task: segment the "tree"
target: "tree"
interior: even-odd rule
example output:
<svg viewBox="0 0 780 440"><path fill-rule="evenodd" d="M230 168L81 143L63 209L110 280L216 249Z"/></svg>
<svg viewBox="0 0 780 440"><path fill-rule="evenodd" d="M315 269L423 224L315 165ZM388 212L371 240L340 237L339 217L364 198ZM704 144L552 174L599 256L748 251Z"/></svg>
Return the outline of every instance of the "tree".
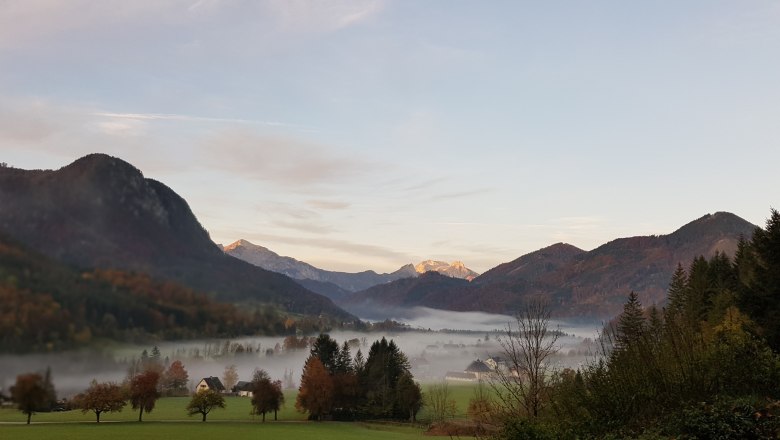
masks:
<svg viewBox="0 0 780 440"><path fill-rule="evenodd" d="M397 398L397 402L400 410L407 413L411 422L416 422L416 415L423 405L423 400L422 391L419 385L413 379L412 375L408 373L404 373L399 379L396 386Z"/></svg>
<svg viewBox="0 0 780 440"><path fill-rule="evenodd" d="M100 417L103 412L121 412L126 404L126 398L125 394L120 386L111 382L99 383L94 379L86 391L75 396L73 400L75 408L80 408L83 414L92 410L96 416L96 422L100 423Z"/></svg>
<svg viewBox="0 0 780 440"><path fill-rule="evenodd" d="M209 389L202 390L194 394L186 408L188 415L201 414L202 416L202 422L206 422L207 415L215 408L225 408L226 404L223 396L219 392Z"/></svg>
<svg viewBox="0 0 780 440"><path fill-rule="evenodd" d="M188 373L184 367L183 363L178 360L174 360L163 374L163 387L166 392L173 395L181 395L187 391Z"/></svg>
<svg viewBox="0 0 780 440"><path fill-rule="evenodd" d="M679 263L673 275L669 286L666 311L667 320L681 315L684 311L684 306L686 302L687 298L688 281L686 272L681 263Z"/></svg>
<svg viewBox="0 0 780 440"><path fill-rule="evenodd" d="M48 393L43 379L40 374L30 373L17 376L16 383L10 389L12 400L17 404L17 408L22 412L27 415L27 424L30 424L32 414L39 410L47 403Z"/></svg>
<svg viewBox="0 0 780 440"><path fill-rule="evenodd" d="M454 417L457 413L457 405L450 392L447 382L442 382L442 383L431 385L428 391L426 405L428 408L433 422L441 422Z"/></svg>
<svg viewBox="0 0 780 440"><path fill-rule="evenodd" d="M387 341L384 337L372 344L361 377L361 384L366 391L366 409L373 417L385 417L404 416L397 411L395 387L400 377L404 374L409 373L409 362L405 354L400 351L393 340Z"/></svg>
<svg viewBox="0 0 780 440"><path fill-rule="evenodd" d="M505 335L498 338L507 359L509 370L496 369L495 374L489 383L495 394L502 410L510 416L519 416L524 415L536 419L544 404L544 395L547 390L547 381L551 371L550 359L558 350L557 343L560 333L549 330L550 310L542 301L531 300L522 311L515 315L516 331L508 323Z"/></svg>
<svg viewBox="0 0 780 440"><path fill-rule="evenodd" d="M274 420L276 420L276 414L281 407L284 401L284 396L282 390L282 385L281 381L274 381L273 383L267 375L257 377L257 380L253 380L252 387L252 396L251 403L253 408L251 414L258 414L262 415L262 421L265 422L265 416L267 412L274 411Z"/></svg>
<svg viewBox="0 0 780 440"><path fill-rule="evenodd" d="M236 365L230 365L225 367L223 374L222 380L226 390L230 391L234 388L237 383L239 378Z"/></svg>
<svg viewBox="0 0 780 440"><path fill-rule="evenodd" d="M321 420L323 415L328 414L332 408L334 388L332 380L327 370L318 357L311 355L307 360L304 366L301 379L301 383L295 405L299 412L308 412L313 419Z"/></svg>
<svg viewBox="0 0 780 440"><path fill-rule="evenodd" d="M646 322L641 304L638 299L636 293L632 291L629 296L627 303L624 305L624 309L618 320L616 331L616 341L618 349L624 349L636 344L644 336L646 329Z"/></svg>
<svg viewBox="0 0 780 440"><path fill-rule="evenodd" d="M138 421L142 422L142 415L144 411L148 413L153 410L156 402L160 395L157 389L158 383L161 375L155 370L147 370L137 375L131 380L130 389L130 396L131 404L133 409L139 409L139 414Z"/></svg>
<svg viewBox="0 0 780 440"><path fill-rule="evenodd" d="M336 373L338 368L340 351L337 342L328 335L321 333L312 345L310 355L319 358L323 365L328 371L331 374Z"/></svg>

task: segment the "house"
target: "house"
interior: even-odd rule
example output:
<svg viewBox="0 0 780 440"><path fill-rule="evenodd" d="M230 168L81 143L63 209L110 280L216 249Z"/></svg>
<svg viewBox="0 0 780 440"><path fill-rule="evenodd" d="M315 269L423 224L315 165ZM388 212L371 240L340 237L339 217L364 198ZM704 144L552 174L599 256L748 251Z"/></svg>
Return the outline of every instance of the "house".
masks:
<svg viewBox="0 0 780 440"><path fill-rule="evenodd" d="M225 392L225 388L224 386L218 377L212 377L203 378L197 385L195 391L198 392L206 390L212 390L221 393Z"/></svg>
<svg viewBox="0 0 780 440"><path fill-rule="evenodd" d="M505 359L499 356L490 356L483 362L487 365L493 370L497 370L499 369L506 370L507 368L507 363Z"/></svg>
<svg viewBox="0 0 780 440"><path fill-rule="evenodd" d="M252 390L252 383L245 381L240 381L233 387L232 392L239 396L244 397L251 397L253 393Z"/></svg>
<svg viewBox="0 0 780 440"><path fill-rule="evenodd" d="M468 365L463 372L448 372L445 376L445 380L452 381L476 382L481 380L486 379L494 374L494 370L489 367L486 363L478 359Z"/></svg>
<svg viewBox="0 0 780 440"><path fill-rule="evenodd" d="M468 365L465 371L467 373L472 373L476 378L477 381L482 380L487 378L493 374L494 370L484 362L478 359Z"/></svg>

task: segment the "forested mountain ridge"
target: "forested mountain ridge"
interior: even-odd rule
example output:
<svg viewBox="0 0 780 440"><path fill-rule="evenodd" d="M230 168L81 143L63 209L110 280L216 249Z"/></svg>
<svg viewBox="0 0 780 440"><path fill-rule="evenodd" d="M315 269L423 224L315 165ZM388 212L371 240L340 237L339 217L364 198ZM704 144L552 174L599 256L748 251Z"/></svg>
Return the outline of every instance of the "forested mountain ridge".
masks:
<svg viewBox="0 0 780 440"><path fill-rule="evenodd" d="M184 200L162 183L144 177L138 169L120 159L102 154L90 154L58 170L23 170L5 167L0 170L0 231L23 245L57 260L84 268L116 269L146 273L155 278L174 281L223 301L274 305L289 312L316 315L323 314L342 319L353 318L326 298L309 291L284 275L266 271L224 254L211 240Z"/></svg>
<svg viewBox="0 0 780 440"><path fill-rule="evenodd" d="M234 337L249 334L279 334L294 330L301 322L294 324L272 307L261 307L250 313L229 304L219 303L203 294L175 283L155 281L147 275L113 270L78 270L32 251L0 235L0 352L13 351L52 351L85 346L100 341L144 342L150 339L176 339L200 337Z"/></svg>
<svg viewBox="0 0 780 440"><path fill-rule="evenodd" d="M510 313L520 308L528 297L535 296L544 298L552 305L554 314L561 317L582 316L609 318L620 312L626 293L634 290L644 304L660 304L664 301L669 280L678 263L689 261L699 255L712 256L718 251L731 255L735 252L740 238L750 236L757 227L731 213L720 212L706 215L685 225L669 235L622 238L611 241L591 251L583 251L573 246L561 243L536 251L490 270L473 280L471 284L456 286L443 282L439 284L426 280L424 294L410 294L419 291L407 282L396 281L379 289L371 289L352 295L342 303L347 309L358 310L365 307L400 306L421 306L460 311L474 310L501 313Z"/></svg>

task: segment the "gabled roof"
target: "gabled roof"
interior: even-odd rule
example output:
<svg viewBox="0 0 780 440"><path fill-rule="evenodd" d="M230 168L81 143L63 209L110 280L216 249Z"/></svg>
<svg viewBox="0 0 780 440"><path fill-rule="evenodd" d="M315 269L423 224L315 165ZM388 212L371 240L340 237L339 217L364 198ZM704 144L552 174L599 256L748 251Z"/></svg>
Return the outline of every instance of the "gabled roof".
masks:
<svg viewBox="0 0 780 440"><path fill-rule="evenodd" d="M218 377L212 377L214 376L210 377L207 377L202 379L211 390L218 391L224 391L225 389L224 385L222 383Z"/></svg>
<svg viewBox="0 0 780 440"><path fill-rule="evenodd" d="M468 366L465 371L467 372L482 373L488 373L494 371L490 367L483 362L481 360L477 359Z"/></svg>
<svg viewBox="0 0 780 440"><path fill-rule="evenodd" d="M245 391L252 391L252 383L250 382L244 381L240 381L233 387L232 392Z"/></svg>

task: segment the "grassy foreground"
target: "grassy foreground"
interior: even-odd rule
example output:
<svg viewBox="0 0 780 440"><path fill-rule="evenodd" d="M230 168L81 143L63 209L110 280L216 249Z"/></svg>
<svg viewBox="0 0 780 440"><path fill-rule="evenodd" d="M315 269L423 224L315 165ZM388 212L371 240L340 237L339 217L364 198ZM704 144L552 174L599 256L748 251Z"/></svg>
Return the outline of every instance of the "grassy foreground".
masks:
<svg viewBox="0 0 780 440"><path fill-rule="evenodd" d="M149 439L169 440L185 438L189 440L228 438L232 440L252 439L325 440L334 439L355 440L368 438L380 440L387 439L422 439L422 430L414 428L343 422L278 422L274 423L226 422L185 422L167 423L161 422L129 423L104 423L99 424L75 423L0 426L0 438L20 440L32 439L85 440L96 439L126 440Z"/></svg>
<svg viewBox="0 0 780 440"><path fill-rule="evenodd" d="M233 440L265 438L283 438L288 440L373 439L421 439L423 431L420 427L386 424L352 422L306 422L306 415L295 411L294 404L297 390L285 392L285 405L278 415L278 422L273 422L273 414L266 415L266 423L261 423L261 417L250 415L251 407L249 397L226 397L226 409L214 409L209 415L206 423L201 423L199 413L189 418L184 409L189 401L189 397L159 399L153 411L143 415L144 423L137 423L138 412L127 406L122 412L101 414L101 424L95 423L94 413L77 411L39 413L33 414L31 426L24 425L27 416L17 410L10 408L0 409L0 439L56 439L60 440L79 439L109 439L113 440L134 439L159 439L170 440L184 438L189 440L200 439L229 438ZM459 418L465 417L466 408L473 393L474 385L463 384L449 386L452 399L456 402ZM424 408L418 416L421 421L428 417Z"/></svg>

